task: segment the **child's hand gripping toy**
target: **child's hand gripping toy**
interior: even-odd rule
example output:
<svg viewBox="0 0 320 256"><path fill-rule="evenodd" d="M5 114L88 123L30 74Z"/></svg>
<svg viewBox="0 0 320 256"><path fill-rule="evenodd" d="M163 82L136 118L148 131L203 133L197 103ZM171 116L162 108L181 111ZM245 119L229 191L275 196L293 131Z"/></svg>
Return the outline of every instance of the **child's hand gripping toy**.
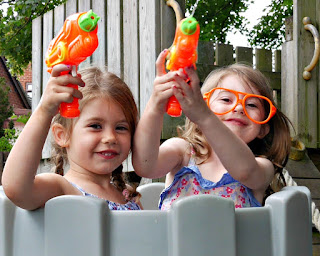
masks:
<svg viewBox="0 0 320 256"><path fill-rule="evenodd" d="M46 54L45 61L48 68L48 72L51 73L53 66L61 63L72 66L72 75L77 76L77 66L89 56L91 56L98 46L97 32L98 28L97 23L100 18L98 15L91 10L87 12L77 13L70 16L66 19L62 28L58 34L50 43ZM78 99L74 98L72 103L61 103L60 108L60 114L64 117L71 118L79 116L80 112L78 108L79 106ZM70 84L66 85L77 89L77 85ZM62 75L66 73L61 73Z"/></svg>
<svg viewBox="0 0 320 256"><path fill-rule="evenodd" d="M166 65L167 70L174 71L178 70L181 68L187 67L193 65L196 67L195 63L197 59L197 48L200 31L200 27L197 21L194 17L190 16L190 17L183 19L179 22L177 26L173 45L171 47L168 59ZM167 114L171 116L176 117L180 116L182 111L180 105L175 96L172 96L169 100L167 106Z"/></svg>

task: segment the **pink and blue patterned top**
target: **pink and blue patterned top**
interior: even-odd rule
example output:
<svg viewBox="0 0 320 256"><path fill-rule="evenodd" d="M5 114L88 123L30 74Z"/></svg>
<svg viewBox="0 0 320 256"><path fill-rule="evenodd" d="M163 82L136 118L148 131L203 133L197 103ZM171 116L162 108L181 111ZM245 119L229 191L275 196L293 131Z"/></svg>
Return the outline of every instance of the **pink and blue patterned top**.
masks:
<svg viewBox="0 0 320 256"><path fill-rule="evenodd" d="M159 209L164 210L169 210L173 202L184 197L202 194L210 194L226 198L229 198L233 200L236 208L253 207L260 207L261 203L257 201L253 195L252 190L243 185L238 181L231 177L230 173L225 173L218 182L214 182L204 179L194 161L193 157L190 158L189 164L181 169L177 172L171 185L162 191L159 203Z"/></svg>
<svg viewBox="0 0 320 256"><path fill-rule="evenodd" d="M126 204L122 204L116 203L108 200L102 199L105 200L108 205L108 208L111 210L141 210L140 206L135 202L133 200L129 200ZM71 184L81 192L83 196L88 196L96 198L100 198L99 197L94 195L87 192L77 185L73 183L70 182Z"/></svg>

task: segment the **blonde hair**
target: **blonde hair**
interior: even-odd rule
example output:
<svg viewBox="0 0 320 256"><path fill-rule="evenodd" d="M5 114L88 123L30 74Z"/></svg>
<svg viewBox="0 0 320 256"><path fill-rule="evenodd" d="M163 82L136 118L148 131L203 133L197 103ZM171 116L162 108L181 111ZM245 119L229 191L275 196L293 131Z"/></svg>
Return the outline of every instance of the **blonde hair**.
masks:
<svg viewBox="0 0 320 256"><path fill-rule="evenodd" d="M102 72L98 67L90 67L84 69L79 72L83 81L85 82L85 86L78 89L83 93L83 98L79 102L79 106L80 112L88 102L94 99L103 98L111 101L119 105L122 110L129 125L129 130L131 134L131 146L138 121L138 110L131 91L127 84L114 74L110 72ZM67 153L65 148L61 147L53 140L53 154L52 159L55 165L55 172L61 175L64 175L63 167L65 162L67 162ZM126 187L122 171L122 165L121 165L112 172L112 183L122 192ZM71 136L73 125L77 122L77 118L70 119L62 117L59 113L53 118L53 123L60 123L66 130L68 135ZM134 190L130 192L132 198L139 194Z"/></svg>
<svg viewBox="0 0 320 256"><path fill-rule="evenodd" d="M262 139L257 138L252 141L248 145L252 151L256 156L260 156L268 158L275 165L275 177L266 194L268 197L272 192L280 190L285 185L285 181L282 172L283 167L286 165L290 151L291 146L290 131L290 127L291 123L287 117L278 109L276 113L267 124L270 126L270 132ZM272 90L266 77L259 71L249 66L242 64L235 64L212 71L207 77L201 89L202 94L203 94L218 86L221 81L227 76L232 75L237 75L242 82L258 90L261 95L270 99L275 106ZM200 163L204 162L212 153L211 148L198 126L193 123L187 118L184 129L180 127L179 132L180 136L187 141L193 146L196 156L200 161Z"/></svg>

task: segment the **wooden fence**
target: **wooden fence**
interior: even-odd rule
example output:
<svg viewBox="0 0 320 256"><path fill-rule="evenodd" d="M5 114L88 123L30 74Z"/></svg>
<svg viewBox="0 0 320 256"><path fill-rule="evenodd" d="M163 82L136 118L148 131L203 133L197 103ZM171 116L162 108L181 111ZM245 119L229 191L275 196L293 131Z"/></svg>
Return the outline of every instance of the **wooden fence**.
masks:
<svg viewBox="0 0 320 256"><path fill-rule="evenodd" d="M49 78L44 60L45 53L51 40L59 31L67 17L74 13L91 9L101 17L98 23L98 30L99 46L92 56L80 65L80 69L91 64L106 67L110 71L122 78L131 88L141 114L153 90L153 81L155 77L155 61L161 50L170 47L174 38L176 21L173 9L165 4L165 0L70 0L66 3L34 20L32 26L32 38L33 42L32 67L33 93L32 108L35 109L39 102L43 91ZM264 73L270 79L272 87L278 92L280 98L281 66L281 52L277 51L273 53L269 50L238 47L234 49L232 45L215 45L209 42L199 42L198 53L199 54L197 67L201 82L213 69L237 62L243 62L253 65ZM170 138L176 134L176 126L184 123L183 118L165 117L162 139ZM46 143L43 152L43 159L50 158L50 144ZM177 1L184 11L184 0Z"/></svg>

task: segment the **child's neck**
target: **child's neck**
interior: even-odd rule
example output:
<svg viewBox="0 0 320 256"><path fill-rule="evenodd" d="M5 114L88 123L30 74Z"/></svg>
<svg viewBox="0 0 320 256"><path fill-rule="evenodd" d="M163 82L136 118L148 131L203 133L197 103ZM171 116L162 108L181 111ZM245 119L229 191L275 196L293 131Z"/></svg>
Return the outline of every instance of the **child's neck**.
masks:
<svg viewBox="0 0 320 256"><path fill-rule="evenodd" d="M88 172L84 172L75 170L71 168L68 171L64 177L68 180L77 184L80 185L80 183L85 185L88 184L95 184L99 186L107 188L110 187L111 179L111 174L105 175L100 175Z"/></svg>
<svg viewBox="0 0 320 256"><path fill-rule="evenodd" d="M121 191L120 191L110 182L111 174L102 176L103 175L88 175L74 171L74 170L70 169L64 177L70 182L74 183L83 189L83 190L100 198L111 201L116 203L125 204L126 202L123 195Z"/></svg>

